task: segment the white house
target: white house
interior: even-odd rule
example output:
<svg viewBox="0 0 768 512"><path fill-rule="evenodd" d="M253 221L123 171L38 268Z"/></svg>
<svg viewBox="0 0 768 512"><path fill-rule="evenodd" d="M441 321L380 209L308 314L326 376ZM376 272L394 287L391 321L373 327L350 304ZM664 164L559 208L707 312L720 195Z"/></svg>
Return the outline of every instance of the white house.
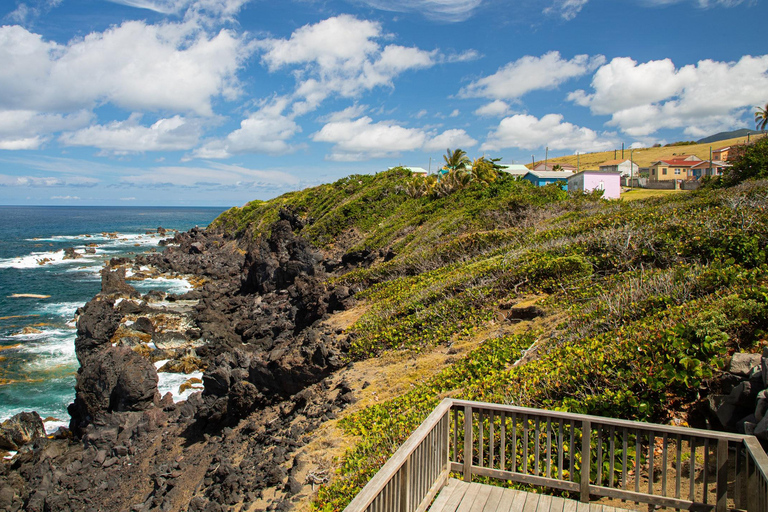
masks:
<svg viewBox="0 0 768 512"><path fill-rule="evenodd" d="M599 169L602 172L619 172L621 176L631 177L635 177L639 176L639 168L637 164L628 159L623 160L619 159L620 160L610 160L600 164Z"/></svg>
<svg viewBox="0 0 768 512"><path fill-rule="evenodd" d="M530 171L525 165L517 164L513 164L509 165L502 165L500 171L516 176L522 177Z"/></svg>

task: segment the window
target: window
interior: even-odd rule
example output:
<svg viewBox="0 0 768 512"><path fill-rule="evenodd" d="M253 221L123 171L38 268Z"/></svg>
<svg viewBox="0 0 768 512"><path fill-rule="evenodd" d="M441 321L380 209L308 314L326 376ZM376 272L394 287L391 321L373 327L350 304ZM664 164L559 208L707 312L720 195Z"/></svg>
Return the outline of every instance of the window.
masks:
<svg viewBox="0 0 768 512"><path fill-rule="evenodd" d="M667 174L667 168L663 168L662 170L662 174L665 175Z"/></svg>
<svg viewBox="0 0 768 512"><path fill-rule="evenodd" d="M675 170L675 175L680 175L680 170L681 169L677 168Z"/></svg>
<svg viewBox="0 0 768 512"><path fill-rule="evenodd" d="M656 175L656 169L654 169L656 168L652 169L652 174L655 175Z"/></svg>

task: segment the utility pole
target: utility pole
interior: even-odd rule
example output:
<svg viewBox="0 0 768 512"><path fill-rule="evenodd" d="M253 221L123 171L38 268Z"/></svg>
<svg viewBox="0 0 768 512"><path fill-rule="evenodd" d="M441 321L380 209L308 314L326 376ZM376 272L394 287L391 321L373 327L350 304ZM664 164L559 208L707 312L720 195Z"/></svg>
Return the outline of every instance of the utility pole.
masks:
<svg viewBox="0 0 768 512"><path fill-rule="evenodd" d="M710 146L709 150L709 168L708 175L711 176L712 176L712 146Z"/></svg>
<svg viewBox="0 0 768 512"><path fill-rule="evenodd" d="M533 168L535 164L535 155L532 155L532 171L533 169Z"/></svg>
<svg viewBox="0 0 768 512"><path fill-rule="evenodd" d="M543 170L547 171L548 169L548 145L545 149L545 169Z"/></svg>
<svg viewBox="0 0 768 512"><path fill-rule="evenodd" d="M622 152L621 154L623 160L624 158L624 142L622 142Z"/></svg>
<svg viewBox="0 0 768 512"><path fill-rule="evenodd" d="M431 174L431 159L432 159L430 156L429 161L428 174Z"/></svg>
<svg viewBox="0 0 768 512"><path fill-rule="evenodd" d="M634 149L631 149L630 152L630 177L631 179L634 178L634 172L633 153Z"/></svg>
<svg viewBox="0 0 768 512"><path fill-rule="evenodd" d="M577 152L577 173L580 172L580 152Z"/></svg>

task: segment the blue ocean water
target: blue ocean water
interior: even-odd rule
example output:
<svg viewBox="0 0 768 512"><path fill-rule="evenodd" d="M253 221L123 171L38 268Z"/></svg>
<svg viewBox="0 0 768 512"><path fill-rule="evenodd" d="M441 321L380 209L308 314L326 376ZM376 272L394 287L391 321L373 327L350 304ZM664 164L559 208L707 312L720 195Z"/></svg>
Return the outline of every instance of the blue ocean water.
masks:
<svg viewBox="0 0 768 512"><path fill-rule="evenodd" d="M73 319L75 311L100 291L99 271L106 259L157 249L159 240L173 235L160 236L157 227L185 231L195 226L205 227L225 208L97 207L46 207L0 206L0 422L21 411L35 410L44 418L50 418L46 425L49 430L57 425L68 423L67 405L74 399L74 376L78 366L74 350L75 326ZM153 280L135 286L142 292L152 288L178 292L185 289L187 283L177 280ZM83 254L89 245L96 252L74 260L64 260L63 248L72 247ZM23 294L49 296L45 298L18 296Z"/></svg>

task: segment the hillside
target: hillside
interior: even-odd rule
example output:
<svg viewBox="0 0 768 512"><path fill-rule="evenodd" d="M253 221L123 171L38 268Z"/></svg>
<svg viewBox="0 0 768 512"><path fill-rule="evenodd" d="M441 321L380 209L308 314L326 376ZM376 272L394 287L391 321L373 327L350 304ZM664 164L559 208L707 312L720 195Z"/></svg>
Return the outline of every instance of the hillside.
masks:
<svg viewBox="0 0 768 512"><path fill-rule="evenodd" d="M245 238L258 235L285 208L304 220L300 233L330 256L354 265L332 277L329 283L354 289L358 306L343 331L349 342L348 358L363 365L375 356L420 369L394 392L390 381L372 372L350 383L362 405L351 408L336 426L349 449L342 458L339 477L320 489L315 508L339 511L444 395L666 423L673 418L704 427L709 422L706 395L721 391L717 378L730 352L756 352L768 344L768 273L765 248L768 243L768 182L755 182L716 192L707 190L631 202L607 202L587 197L571 197L554 187L537 188L507 177L490 184L475 183L445 198L408 196L406 172L393 171L371 176L353 176L331 184L230 210L217 219L214 227Z"/></svg>
<svg viewBox="0 0 768 512"><path fill-rule="evenodd" d="M640 148L632 151L632 159L639 167L647 167L653 162L663 158L679 155L695 155L703 160L708 160L710 155L710 148L714 150L723 147L747 142L747 137L743 136L720 141L715 143L701 143L686 145L663 147ZM578 161L580 170L597 169L601 163L614 159L614 151L599 152L583 154L579 156L572 155L548 159L550 162L567 164L576 166ZM625 148L624 158L630 159L630 150ZM616 158L621 158L621 150L616 151ZM536 166L543 161L536 161ZM755 140L754 135L749 140Z"/></svg>

